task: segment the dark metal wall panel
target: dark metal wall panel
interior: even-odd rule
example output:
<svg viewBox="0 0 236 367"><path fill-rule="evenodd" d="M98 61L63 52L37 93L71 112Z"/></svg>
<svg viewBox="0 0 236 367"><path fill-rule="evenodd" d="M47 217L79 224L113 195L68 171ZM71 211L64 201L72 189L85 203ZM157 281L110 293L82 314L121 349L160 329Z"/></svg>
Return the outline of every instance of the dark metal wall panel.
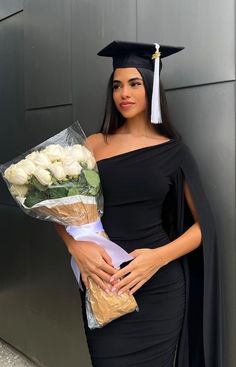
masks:
<svg viewBox="0 0 236 367"><path fill-rule="evenodd" d="M1 240L0 244L1 248L0 265L0 310L0 324L1 338L5 339L18 348L25 351L26 345L26 339L24 336L24 331L27 324L26 299L27 301L27 263L28 265L27 249L29 242L29 232L27 229L27 221L25 216L19 208L0 204L0 226Z"/></svg>
<svg viewBox="0 0 236 367"><path fill-rule="evenodd" d="M55 367L74 366L76 360L85 367L91 367L81 319L79 289L69 264L69 256L64 245L58 238L53 225L28 218L28 228L30 239L27 257L27 281L25 285L27 292L27 301L21 305L21 310L27 317L27 325L24 329L25 339L22 345L21 340L22 329L17 327L16 334L17 346L37 362L46 366ZM25 111L25 131L27 131L24 146L25 151L72 124L72 105L64 105L52 108L44 108ZM9 342L16 345L15 340L2 335ZM44 337L47 332L47 338Z"/></svg>
<svg viewBox="0 0 236 367"><path fill-rule="evenodd" d="M70 266L70 257L63 243L58 237L52 224L34 220L32 219L30 227L30 240L28 270L29 279L27 284L28 288L27 308L30 321L27 330L27 349L28 354L46 366L57 367L73 366L77 364L86 367L91 366L88 354L81 317L81 309L79 288ZM45 339L45 332L48 334Z"/></svg>
<svg viewBox="0 0 236 367"><path fill-rule="evenodd" d="M27 150L31 148L52 136L72 124L72 104L67 106L60 106L52 108L48 108L40 109L36 110L26 111L25 117L25 121L26 131L28 132L25 147Z"/></svg>
<svg viewBox="0 0 236 367"><path fill-rule="evenodd" d="M13 158L17 154L19 154L24 143L24 134L23 130L24 122L24 103L23 60L23 54L22 50L23 44L22 12L8 19L1 23L0 42L0 57L1 61L0 76L1 81L0 86L1 129L0 140L1 138L0 153L1 161ZM14 130L15 134L11 134Z"/></svg>
<svg viewBox="0 0 236 367"><path fill-rule="evenodd" d="M224 366L230 367L235 365L235 318L236 302L235 297L236 283L235 264L235 213L235 82L227 82L206 86L190 88L168 92L167 94L172 118L174 124L182 134L186 142L190 147L197 160L205 189L215 214L219 240L220 258L222 269L224 312L225 341L224 350L225 357Z"/></svg>
<svg viewBox="0 0 236 367"><path fill-rule="evenodd" d="M89 133L96 131L101 123L105 92L107 81L112 70L111 64L111 60L107 60L96 55L99 50L114 39L129 40L129 41L136 40L136 0L127 1L123 0L118 1L114 0L100 0L96 1L92 0L72 0L72 59L73 93L74 119L79 119L86 132Z"/></svg>
<svg viewBox="0 0 236 367"><path fill-rule="evenodd" d="M197 155L207 190L212 203L217 211L220 220L222 213L222 208L228 209L224 216L224 220L233 228L234 204L233 200L234 196L235 180L234 164L235 156L235 115L234 82L227 82L206 86L190 88L168 92L167 94L171 116L175 125L181 132L184 137L189 143L195 155Z"/></svg>
<svg viewBox="0 0 236 367"><path fill-rule="evenodd" d="M91 367L86 344L81 317L81 311L79 288L71 269L69 255L63 243L59 239L52 224L30 218L17 208L6 206L0 206L0 230L2 234L0 266L0 274L2 281L0 287L0 302L1 306L0 323L1 337L8 342L31 357L35 361L44 366L57 367L73 366L77 363L84 367Z"/></svg>
<svg viewBox="0 0 236 367"><path fill-rule="evenodd" d="M7 160L12 158L22 153L23 153L67 127L73 123L72 116L72 105L58 107L42 109L30 111L26 111L25 116L25 120L21 127L23 137L19 134L15 125L15 120L12 127L8 128L7 132L3 135L1 137L4 147L2 148L5 154L6 155L11 154L11 158L4 158L4 153L3 156L2 162L6 162ZM14 201L11 197L2 178L0 178L1 202L13 205ZM11 137L13 135L18 143L20 143L21 149L16 152L13 148L12 150L10 144L6 147L7 142L5 136ZM12 152L15 152L12 156Z"/></svg>
<svg viewBox="0 0 236 367"><path fill-rule="evenodd" d="M165 44L186 46L186 49L178 54L168 58L163 61L163 77L167 88L216 82L235 79L235 43L234 38L235 34L234 27L234 0L229 0L226 2L219 0L195 1L183 0L178 1L166 0L161 0L157 2L156 0L137 0L138 13L137 28L137 36L138 41L156 42Z"/></svg>
<svg viewBox="0 0 236 367"><path fill-rule="evenodd" d="M0 0L0 20L1 20L14 14L22 10L23 10L23 1L25 0Z"/></svg>
<svg viewBox="0 0 236 367"><path fill-rule="evenodd" d="M234 78L234 65L233 0L226 3L210 0L204 3L182 0L178 3L168 0L153 1L127 0L24 0L24 11L0 22L0 79L0 110L2 119L0 139L0 161L4 161L35 145L69 125L74 119L79 119L87 134L97 130L101 122L107 80L112 69L110 60L96 56L98 50L114 39L133 40L185 45L187 50L163 61L164 86L168 88L215 82ZM46 367L72 367L76 366L91 367L83 329L78 287L69 265L69 255L63 243L57 236L52 224L30 218L11 205L0 205L0 229L2 236L0 266L0 278L5 280L0 286L0 324L1 337L5 339ZM235 272L234 257L235 183L234 163L235 155L234 126L234 83L223 83L202 87L189 88L168 92L170 111L176 125L185 137L198 161L204 184L215 213L220 237L225 305L227 312L225 316L225 367L234 366L233 355L234 342L233 317L235 305ZM0 187L2 203L12 204L9 194ZM13 0L9 0L7 4L13 4ZM24 35L22 24L24 18ZM24 106L26 111L24 120Z"/></svg>
<svg viewBox="0 0 236 367"><path fill-rule="evenodd" d="M24 44L25 66L25 87L26 107L27 109L71 103L71 49L70 45L71 29L71 15L70 0L60 1L62 0L45 0L35 1L25 0L24 5L24 16L25 40Z"/></svg>
<svg viewBox="0 0 236 367"><path fill-rule="evenodd" d="M22 22L23 16L21 12L12 17L0 22L1 33L0 31L0 58L1 62L0 73L0 110L1 122L0 145L0 163L3 163L14 158L15 156L20 154L24 146L25 139L24 124L24 103L23 58L23 26ZM0 181L0 202L5 204L9 203L14 204L1 178Z"/></svg>

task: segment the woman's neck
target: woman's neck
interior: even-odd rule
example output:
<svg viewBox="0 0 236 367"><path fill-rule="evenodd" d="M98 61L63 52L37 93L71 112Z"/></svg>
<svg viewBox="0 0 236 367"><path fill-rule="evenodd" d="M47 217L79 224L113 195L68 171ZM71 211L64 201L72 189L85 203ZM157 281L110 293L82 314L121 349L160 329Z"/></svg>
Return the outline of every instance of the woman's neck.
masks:
<svg viewBox="0 0 236 367"><path fill-rule="evenodd" d="M127 119L122 127L118 129L117 133L128 134L129 134L133 136L143 136L158 135L158 134L156 130L152 124L146 121L146 119L142 116L137 116L131 119Z"/></svg>

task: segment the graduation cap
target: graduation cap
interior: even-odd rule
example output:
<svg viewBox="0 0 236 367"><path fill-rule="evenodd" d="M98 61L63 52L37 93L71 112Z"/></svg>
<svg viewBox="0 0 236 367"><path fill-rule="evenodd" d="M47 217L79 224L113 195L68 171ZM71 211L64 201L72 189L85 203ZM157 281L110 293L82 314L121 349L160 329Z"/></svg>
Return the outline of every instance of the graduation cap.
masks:
<svg viewBox="0 0 236 367"><path fill-rule="evenodd" d="M160 98L160 82L159 78L160 70L160 59L167 57L184 49L184 47L176 47L172 46L160 45L156 43L150 44L133 42L119 41L113 41L100 51L98 53L99 56L112 57L113 59L113 69L120 68L125 68L129 67L150 69L154 71L153 88L152 97L151 120L152 123L161 123L162 121L161 115Z"/></svg>

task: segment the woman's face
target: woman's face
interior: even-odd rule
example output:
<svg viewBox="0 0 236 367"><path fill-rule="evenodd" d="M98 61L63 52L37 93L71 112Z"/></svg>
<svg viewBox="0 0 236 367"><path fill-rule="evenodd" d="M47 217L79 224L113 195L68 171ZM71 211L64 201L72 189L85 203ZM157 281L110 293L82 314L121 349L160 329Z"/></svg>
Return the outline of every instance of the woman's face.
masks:
<svg viewBox="0 0 236 367"><path fill-rule="evenodd" d="M145 89L142 77L136 68L117 68L114 73L113 80L113 99L116 107L119 112L127 119L135 117L139 115L146 115L146 111L147 105L146 98Z"/></svg>

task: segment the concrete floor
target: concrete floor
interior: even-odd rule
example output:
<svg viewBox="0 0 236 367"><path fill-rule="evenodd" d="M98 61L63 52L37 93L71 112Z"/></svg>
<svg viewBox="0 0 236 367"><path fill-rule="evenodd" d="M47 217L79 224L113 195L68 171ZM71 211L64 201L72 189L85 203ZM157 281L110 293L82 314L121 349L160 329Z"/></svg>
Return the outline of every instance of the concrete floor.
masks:
<svg viewBox="0 0 236 367"><path fill-rule="evenodd" d="M13 348L0 339L0 367L37 367L37 365L36 365L28 359Z"/></svg>

